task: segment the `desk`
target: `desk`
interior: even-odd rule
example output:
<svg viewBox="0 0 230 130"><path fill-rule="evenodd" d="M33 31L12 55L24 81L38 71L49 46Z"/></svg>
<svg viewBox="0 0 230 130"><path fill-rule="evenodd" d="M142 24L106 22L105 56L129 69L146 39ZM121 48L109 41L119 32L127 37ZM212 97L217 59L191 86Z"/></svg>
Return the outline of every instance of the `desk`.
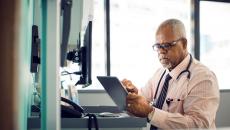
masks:
<svg viewBox="0 0 230 130"><path fill-rule="evenodd" d="M134 130L140 130L144 127L146 127L146 120L145 118L131 117L124 113L122 116L118 117L98 117L98 121L99 129L102 130L113 130L117 129ZM75 129L76 130L81 129L81 130L85 128L85 130L86 130L88 129L87 124L88 122L88 118L86 117L84 118L62 118L61 121L61 125L62 129L66 129L71 130ZM85 112L93 111L94 113L97 112L107 111L112 112L117 112L117 111L116 107L109 107L103 106L105 107L98 106L96 107L94 106L90 107L85 107L83 108L87 111ZM33 117L29 117L28 120L28 130L36 130L40 129L40 118L35 116Z"/></svg>

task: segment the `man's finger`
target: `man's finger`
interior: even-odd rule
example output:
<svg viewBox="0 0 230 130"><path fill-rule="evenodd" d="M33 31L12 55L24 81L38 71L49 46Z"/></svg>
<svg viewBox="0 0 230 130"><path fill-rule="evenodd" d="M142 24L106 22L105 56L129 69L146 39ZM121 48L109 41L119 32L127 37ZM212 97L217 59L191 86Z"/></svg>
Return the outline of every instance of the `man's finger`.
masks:
<svg viewBox="0 0 230 130"><path fill-rule="evenodd" d="M132 83L130 80L124 79L123 78L122 83L125 85L131 85Z"/></svg>
<svg viewBox="0 0 230 130"><path fill-rule="evenodd" d="M126 102L126 104L136 104L137 102L135 100L131 100L127 99ZM128 106L129 105L127 105L127 106Z"/></svg>
<svg viewBox="0 0 230 130"><path fill-rule="evenodd" d="M139 96L136 94L132 93L128 93L127 97L125 98L128 100L134 100L138 98Z"/></svg>
<svg viewBox="0 0 230 130"><path fill-rule="evenodd" d="M128 88L127 86L127 89L126 87L127 91L132 93L135 92L135 88Z"/></svg>

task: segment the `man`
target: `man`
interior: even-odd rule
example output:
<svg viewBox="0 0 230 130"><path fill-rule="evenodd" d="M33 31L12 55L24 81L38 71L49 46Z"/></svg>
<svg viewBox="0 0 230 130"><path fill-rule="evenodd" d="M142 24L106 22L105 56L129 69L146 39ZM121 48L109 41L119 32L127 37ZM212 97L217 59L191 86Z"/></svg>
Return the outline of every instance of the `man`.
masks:
<svg viewBox="0 0 230 130"><path fill-rule="evenodd" d="M144 87L138 90L132 83L130 80L124 79L122 82L126 89L130 92L127 97L127 111L136 116L142 117L146 117L151 125L151 130L160 129L179 129L200 128L215 129L215 118L219 103L219 92L217 80L215 74L190 55L187 50L187 42L185 28L182 22L176 19L170 19L163 22L156 31L156 42L153 46L153 50L157 51L159 60L163 67L157 70L153 76Z"/></svg>

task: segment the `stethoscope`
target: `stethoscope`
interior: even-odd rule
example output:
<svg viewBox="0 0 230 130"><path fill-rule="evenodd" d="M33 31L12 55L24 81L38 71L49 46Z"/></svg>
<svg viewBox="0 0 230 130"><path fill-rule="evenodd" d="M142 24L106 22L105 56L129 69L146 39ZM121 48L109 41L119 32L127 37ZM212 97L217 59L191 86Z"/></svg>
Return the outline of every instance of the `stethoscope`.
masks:
<svg viewBox="0 0 230 130"><path fill-rule="evenodd" d="M191 79L190 78L191 71L190 73L189 69L193 60L191 54L188 55L190 55L190 59L188 64L185 70L182 71L177 77L178 80L179 78L182 74L187 72L187 79ZM164 76L166 72L166 70L164 70L163 74L162 74L157 86L156 92L153 99L157 99L156 98L160 84L162 80L162 79Z"/></svg>

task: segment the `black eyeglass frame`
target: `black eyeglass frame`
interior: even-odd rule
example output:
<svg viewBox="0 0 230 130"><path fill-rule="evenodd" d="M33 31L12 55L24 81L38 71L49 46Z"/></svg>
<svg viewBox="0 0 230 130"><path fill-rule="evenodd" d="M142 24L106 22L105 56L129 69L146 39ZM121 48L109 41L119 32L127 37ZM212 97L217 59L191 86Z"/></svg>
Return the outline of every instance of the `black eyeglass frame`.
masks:
<svg viewBox="0 0 230 130"><path fill-rule="evenodd" d="M161 43L157 43L152 46L152 47L154 51L158 51L160 49L168 50L175 45L176 45L177 42L185 38L180 38L176 40L169 42L159 44Z"/></svg>

